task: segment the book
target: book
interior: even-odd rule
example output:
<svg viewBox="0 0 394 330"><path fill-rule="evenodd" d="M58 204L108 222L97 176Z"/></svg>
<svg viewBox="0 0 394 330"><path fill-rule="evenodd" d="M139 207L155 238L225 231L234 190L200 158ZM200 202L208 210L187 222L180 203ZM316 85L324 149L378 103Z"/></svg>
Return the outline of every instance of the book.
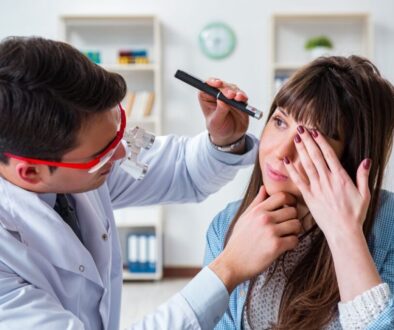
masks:
<svg viewBox="0 0 394 330"><path fill-rule="evenodd" d="M130 95L128 99L127 106L127 110L126 112L129 118L133 120L138 120L151 115L153 109L154 101L154 92L148 91L141 91L139 92L130 92Z"/></svg>
<svg viewBox="0 0 394 330"><path fill-rule="evenodd" d="M156 272L156 265L157 259L156 252L157 254L156 247L157 243L156 239L156 235L152 234L148 235L148 271L153 273Z"/></svg>
<svg viewBox="0 0 394 330"><path fill-rule="evenodd" d="M130 117L131 111L132 110L135 99L135 92L129 91L126 96L126 103L125 108L126 116L129 117Z"/></svg>
<svg viewBox="0 0 394 330"><path fill-rule="evenodd" d="M151 232L144 233L130 233L127 238L127 265L130 272L135 273L155 273L156 271L157 256L156 253L156 245L157 243L155 234Z"/></svg>
<svg viewBox="0 0 394 330"><path fill-rule="evenodd" d="M149 92L147 98L143 114L144 117L150 116L152 112L154 103L154 92Z"/></svg>
<svg viewBox="0 0 394 330"><path fill-rule="evenodd" d="M141 267L138 258L138 247L139 249L138 240L138 235L134 234L130 234L128 237L127 245L127 249L128 253L127 252L128 267L130 272L139 272Z"/></svg>

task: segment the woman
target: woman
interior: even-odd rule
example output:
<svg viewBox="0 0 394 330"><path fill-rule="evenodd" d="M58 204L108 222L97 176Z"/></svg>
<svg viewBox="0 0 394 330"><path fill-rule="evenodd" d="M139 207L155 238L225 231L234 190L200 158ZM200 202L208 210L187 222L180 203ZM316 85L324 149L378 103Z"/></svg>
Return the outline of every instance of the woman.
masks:
<svg viewBox="0 0 394 330"><path fill-rule="evenodd" d="M394 194L381 190L383 176L392 146L394 123L394 90L392 85L381 77L376 67L368 60L356 56L346 57L321 57L297 71L280 90L274 99L261 139L259 152L247 191L242 201L230 204L213 221L207 233L206 265L220 253L224 245L232 238L231 233L240 218L250 217L250 225L266 226L266 236L260 240L268 249L265 268L259 276L237 287L231 295L229 308L216 329L353 329L394 329ZM284 245L287 251L283 254L278 252Z"/></svg>

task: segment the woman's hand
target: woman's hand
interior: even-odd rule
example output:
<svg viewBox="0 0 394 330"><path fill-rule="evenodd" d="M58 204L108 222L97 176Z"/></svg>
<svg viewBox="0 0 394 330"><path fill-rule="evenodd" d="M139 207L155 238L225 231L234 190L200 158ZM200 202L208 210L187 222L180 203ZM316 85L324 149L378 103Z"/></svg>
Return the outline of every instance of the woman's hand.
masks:
<svg viewBox="0 0 394 330"><path fill-rule="evenodd" d="M199 94L199 101L206 120L206 125L212 141L216 145L223 146L232 144L239 139L245 134L249 124L249 116L245 113L233 108L221 101L205 93L201 92ZM237 101L246 102L248 99L247 95L235 85L227 83L219 79L212 78L205 82L211 86L219 89L227 98L236 100Z"/></svg>
<svg viewBox="0 0 394 330"><path fill-rule="evenodd" d="M297 127L299 133L294 140L302 166L305 171L306 177L301 174L286 157L284 162L290 177L300 190L307 205L318 225L325 235L333 258L340 295L343 302L349 301L371 288L381 283L380 277L368 248L362 229L370 200L370 193L368 185L368 180L370 165L370 159L364 159L359 166L356 177L357 185L355 185L339 161L336 154L323 135L314 130L310 133L302 127Z"/></svg>
<svg viewBox="0 0 394 330"><path fill-rule="evenodd" d="M307 177L301 174L289 160L288 158L283 159L290 177L301 193L315 221L328 239L338 233L362 232L362 225L365 219L370 199L370 193L368 185L368 180L370 164L370 160L366 159L361 162L357 172L357 185L355 185L341 164L334 150L329 144L324 136L315 130L309 132L301 126L297 127L298 133L295 138L295 145L303 168Z"/></svg>
<svg viewBox="0 0 394 330"><path fill-rule="evenodd" d="M240 217L236 223L232 232L229 240L222 253L209 266L221 279L230 293L236 285L262 272L271 265L273 261L286 251L293 249L298 245L298 235L301 231L301 224L297 217L297 210L293 205L297 204L295 197L287 193L278 193L268 196L263 186L254 200Z"/></svg>

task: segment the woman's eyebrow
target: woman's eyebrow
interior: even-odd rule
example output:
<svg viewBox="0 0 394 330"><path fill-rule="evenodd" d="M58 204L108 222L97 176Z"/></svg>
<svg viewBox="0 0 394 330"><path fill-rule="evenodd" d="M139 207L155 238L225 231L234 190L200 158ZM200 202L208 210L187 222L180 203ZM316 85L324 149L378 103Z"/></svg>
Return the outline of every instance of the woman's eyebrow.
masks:
<svg viewBox="0 0 394 330"><path fill-rule="evenodd" d="M288 117L288 116L287 112L283 109L282 108L278 108L278 109L284 116Z"/></svg>

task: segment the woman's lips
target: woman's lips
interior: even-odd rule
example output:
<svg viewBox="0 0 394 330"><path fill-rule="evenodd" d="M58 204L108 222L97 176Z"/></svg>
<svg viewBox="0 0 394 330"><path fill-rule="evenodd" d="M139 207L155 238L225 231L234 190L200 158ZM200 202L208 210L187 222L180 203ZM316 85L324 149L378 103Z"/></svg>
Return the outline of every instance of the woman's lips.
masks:
<svg viewBox="0 0 394 330"><path fill-rule="evenodd" d="M270 178L271 179L275 181L284 181L288 180L288 176L287 176L280 172L274 169L268 164L266 166L266 171L268 175Z"/></svg>

